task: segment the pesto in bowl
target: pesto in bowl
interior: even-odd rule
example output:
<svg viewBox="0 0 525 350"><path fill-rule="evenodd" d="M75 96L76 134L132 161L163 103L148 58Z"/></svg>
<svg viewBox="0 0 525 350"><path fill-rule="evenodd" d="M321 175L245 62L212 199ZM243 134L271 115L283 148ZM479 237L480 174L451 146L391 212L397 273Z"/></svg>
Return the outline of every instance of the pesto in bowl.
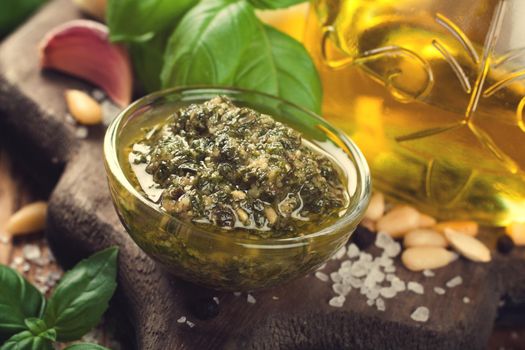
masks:
<svg viewBox="0 0 525 350"><path fill-rule="evenodd" d="M150 95L136 102L121 113L108 129L104 147L107 171L112 197L122 222L133 239L143 250L177 276L205 286L225 290L249 290L268 287L307 273L330 257L347 239L358 223L368 203L370 184L368 169L362 155L352 142L317 116L287 102L260 93L231 89L189 88L170 90Z"/></svg>

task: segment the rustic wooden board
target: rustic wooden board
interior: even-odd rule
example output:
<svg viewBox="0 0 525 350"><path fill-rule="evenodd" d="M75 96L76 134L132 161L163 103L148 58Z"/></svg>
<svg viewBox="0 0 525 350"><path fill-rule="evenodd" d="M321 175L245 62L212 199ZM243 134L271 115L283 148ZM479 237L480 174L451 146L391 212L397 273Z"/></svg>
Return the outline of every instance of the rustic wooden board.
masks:
<svg viewBox="0 0 525 350"><path fill-rule="evenodd" d="M490 265L475 264L460 260L437 272L430 285L443 286L452 276L461 275L465 280L462 286L448 291L446 296L438 296L430 291L421 296L405 292L387 304L387 312L380 312L367 306L362 296L352 293L342 309L331 308L326 304L331 295L330 286L310 277L302 278L284 286L255 294L257 304L247 304L245 298L210 291L171 277L143 253L126 234L118 220L109 198L102 162L101 142L104 131L102 127L91 128L87 140L76 139L73 127L65 121L64 88L91 88L76 80L54 73L41 73L38 67L37 44L47 30L60 23L80 16L68 0L55 0L45 7L26 24L0 46L0 125L19 147L21 156L31 163L44 183L52 184L59 179L50 200L47 236L58 258L67 265L111 244L120 246L118 301L133 325L138 349L275 349L280 348L303 349L331 349L352 348L375 349L481 349L485 347L493 325L500 297L507 293L514 301L525 301L525 250L521 249L506 257L497 256ZM189 305L202 296L217 296L220 300L220 315L210 320L200 321L193 317ZM432 313L429 322L422 324L413 322L408 315L420 304L429 307ZM399 266L397 275L404 280L424 281L425 276L411 273ZM197 324L192 328L176 322L182 316L186 316ZM471 299L470 305L462 302L464 295Z"/></svg>

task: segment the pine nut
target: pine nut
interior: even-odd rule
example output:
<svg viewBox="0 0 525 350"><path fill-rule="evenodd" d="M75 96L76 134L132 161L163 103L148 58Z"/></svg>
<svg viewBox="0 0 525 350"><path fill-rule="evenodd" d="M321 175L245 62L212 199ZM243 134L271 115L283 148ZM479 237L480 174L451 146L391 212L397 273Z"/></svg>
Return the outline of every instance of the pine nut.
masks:
<svg viewBox="0 0 525 350"><path fill-rule="evenodd" d="M370 220L375 221L379 219L383 216L385 208L385 203L384 196L381 192L376 192L372 197L366 212L365 213L364 218Z"/></svg>
<svg viewBox="0 0 525 350"><path fill-rule="evenodd" d="M69 110L71 114L80 124L87 125L94 125L102 123L102 110L100 104L94 99L86 93L82 91L78 90L66 90L65 95L66 102Z"/></svg>
<svg viewBox="0 0 525 350"><path fill-rule="evenodd" d="M436 219L431 216L422 213L420 214L419 223L419 227L422 228L430 228L436 225L437 222Z"/></svg>
<svg viewBox="0 0 525 350"><path fill-rule="evenodd" d="M457 259L457 255L455 253L440 247L412 247L405 250L402 255L401 260L406 268L412 271L421 271L427 269L434 269L446 266L453 261Z"/></svg>
<svg viewBox="0 0 525 350"><path fill-rule="evenodd" d="M520 246L524 246L525 244L525 222L514 222L505 228L507 233L512 239L516 245Z"/></svg>
<svg viewBox="0 0 525 350"><path fill-rule="evenodd" d="M447 221L441 222L434 226L434 229L441 233L445 233L445 230L448 229L465 234L471 236L477 236L479 227L476 222L467 220L465 221Z"/></svg>
<svg viewBox="0 0 525 350"><path fill-rule="evenodd" d="M377 228L378 232L384 232L395 238L402 237L405 232L418 228L419 224L420 214L417 210L409 206L397 206L377 221Z"/></svg>
<svg viewBox="0 0 525 350"><path fill-rule="evenodd" d="M435 231L427 229L417 229L409 232L405 235L404 240L404 246L408 248L410 247L423 246L446 247L448 245L447 241L443 235Z"/></svg>
<svg viewBox="0 0 525 350"><path fill-rule="evenodd" d="M458 252L467 259L478 262L489 262L491 259L491 255L490 251L487 246L477 239L469 235L454 231L455 230L447 229L445 231L445 236L449 242L454 248Z"/></svg>
<svg viewBox="0 0 525 350"><path fill-rule="evenodd" d="M46 220L47 210L47 203L43 202L34 202L23 207L11 216L7 222L6 227L6 231L13 236L21 235L39 231L44 229Z"/></svg>

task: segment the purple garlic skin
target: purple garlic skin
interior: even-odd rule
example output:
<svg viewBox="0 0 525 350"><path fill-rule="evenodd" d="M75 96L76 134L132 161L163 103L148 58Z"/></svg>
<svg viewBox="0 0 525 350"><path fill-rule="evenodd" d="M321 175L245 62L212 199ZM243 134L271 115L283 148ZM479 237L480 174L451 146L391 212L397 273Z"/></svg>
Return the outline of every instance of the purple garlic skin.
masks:
<svg viewBox="0 0 525 350"><path fill-rule="evenodd" d="M56 27L46 34L39 46L41 68L46 69L54 69L85 80L103 89L110 98L117 104L123 107L128 105L131 100L133 80L132 68L129 56L125 48L119 45L114 44L109 41L109 31L106 25L90 20L72 20Z"/></svg>

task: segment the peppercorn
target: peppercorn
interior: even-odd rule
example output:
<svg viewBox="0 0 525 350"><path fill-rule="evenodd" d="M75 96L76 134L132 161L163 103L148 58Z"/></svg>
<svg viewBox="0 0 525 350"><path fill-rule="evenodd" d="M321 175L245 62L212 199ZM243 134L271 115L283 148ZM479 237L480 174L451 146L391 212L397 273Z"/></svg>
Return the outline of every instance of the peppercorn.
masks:
<svg viewBox="0 0 525 350"><path fill-rule="evenodd" d="M215 317L219 314L219 306L217 302L212 298L201 298L194 300L191 304L191 310L194 315L198 318L202 320L206 320L211 319Z"/></svg>
<svg viewBox="0 0 525 350"><path fill-rule="evenodd" d="M374 243L376 238L376 234L372 232L363 226L358 226L358 227L352 236L351 241L357 245L360 250L365 250L369 247Z"/></svg>
<svg viewBox="0 0 525 350"><path fill-rule="evenodd" d="M497 248L500 253L504 254L508 254L512 251L514 247L514 243L511 237L505 234L499 237L497 241Z"/></svg>

